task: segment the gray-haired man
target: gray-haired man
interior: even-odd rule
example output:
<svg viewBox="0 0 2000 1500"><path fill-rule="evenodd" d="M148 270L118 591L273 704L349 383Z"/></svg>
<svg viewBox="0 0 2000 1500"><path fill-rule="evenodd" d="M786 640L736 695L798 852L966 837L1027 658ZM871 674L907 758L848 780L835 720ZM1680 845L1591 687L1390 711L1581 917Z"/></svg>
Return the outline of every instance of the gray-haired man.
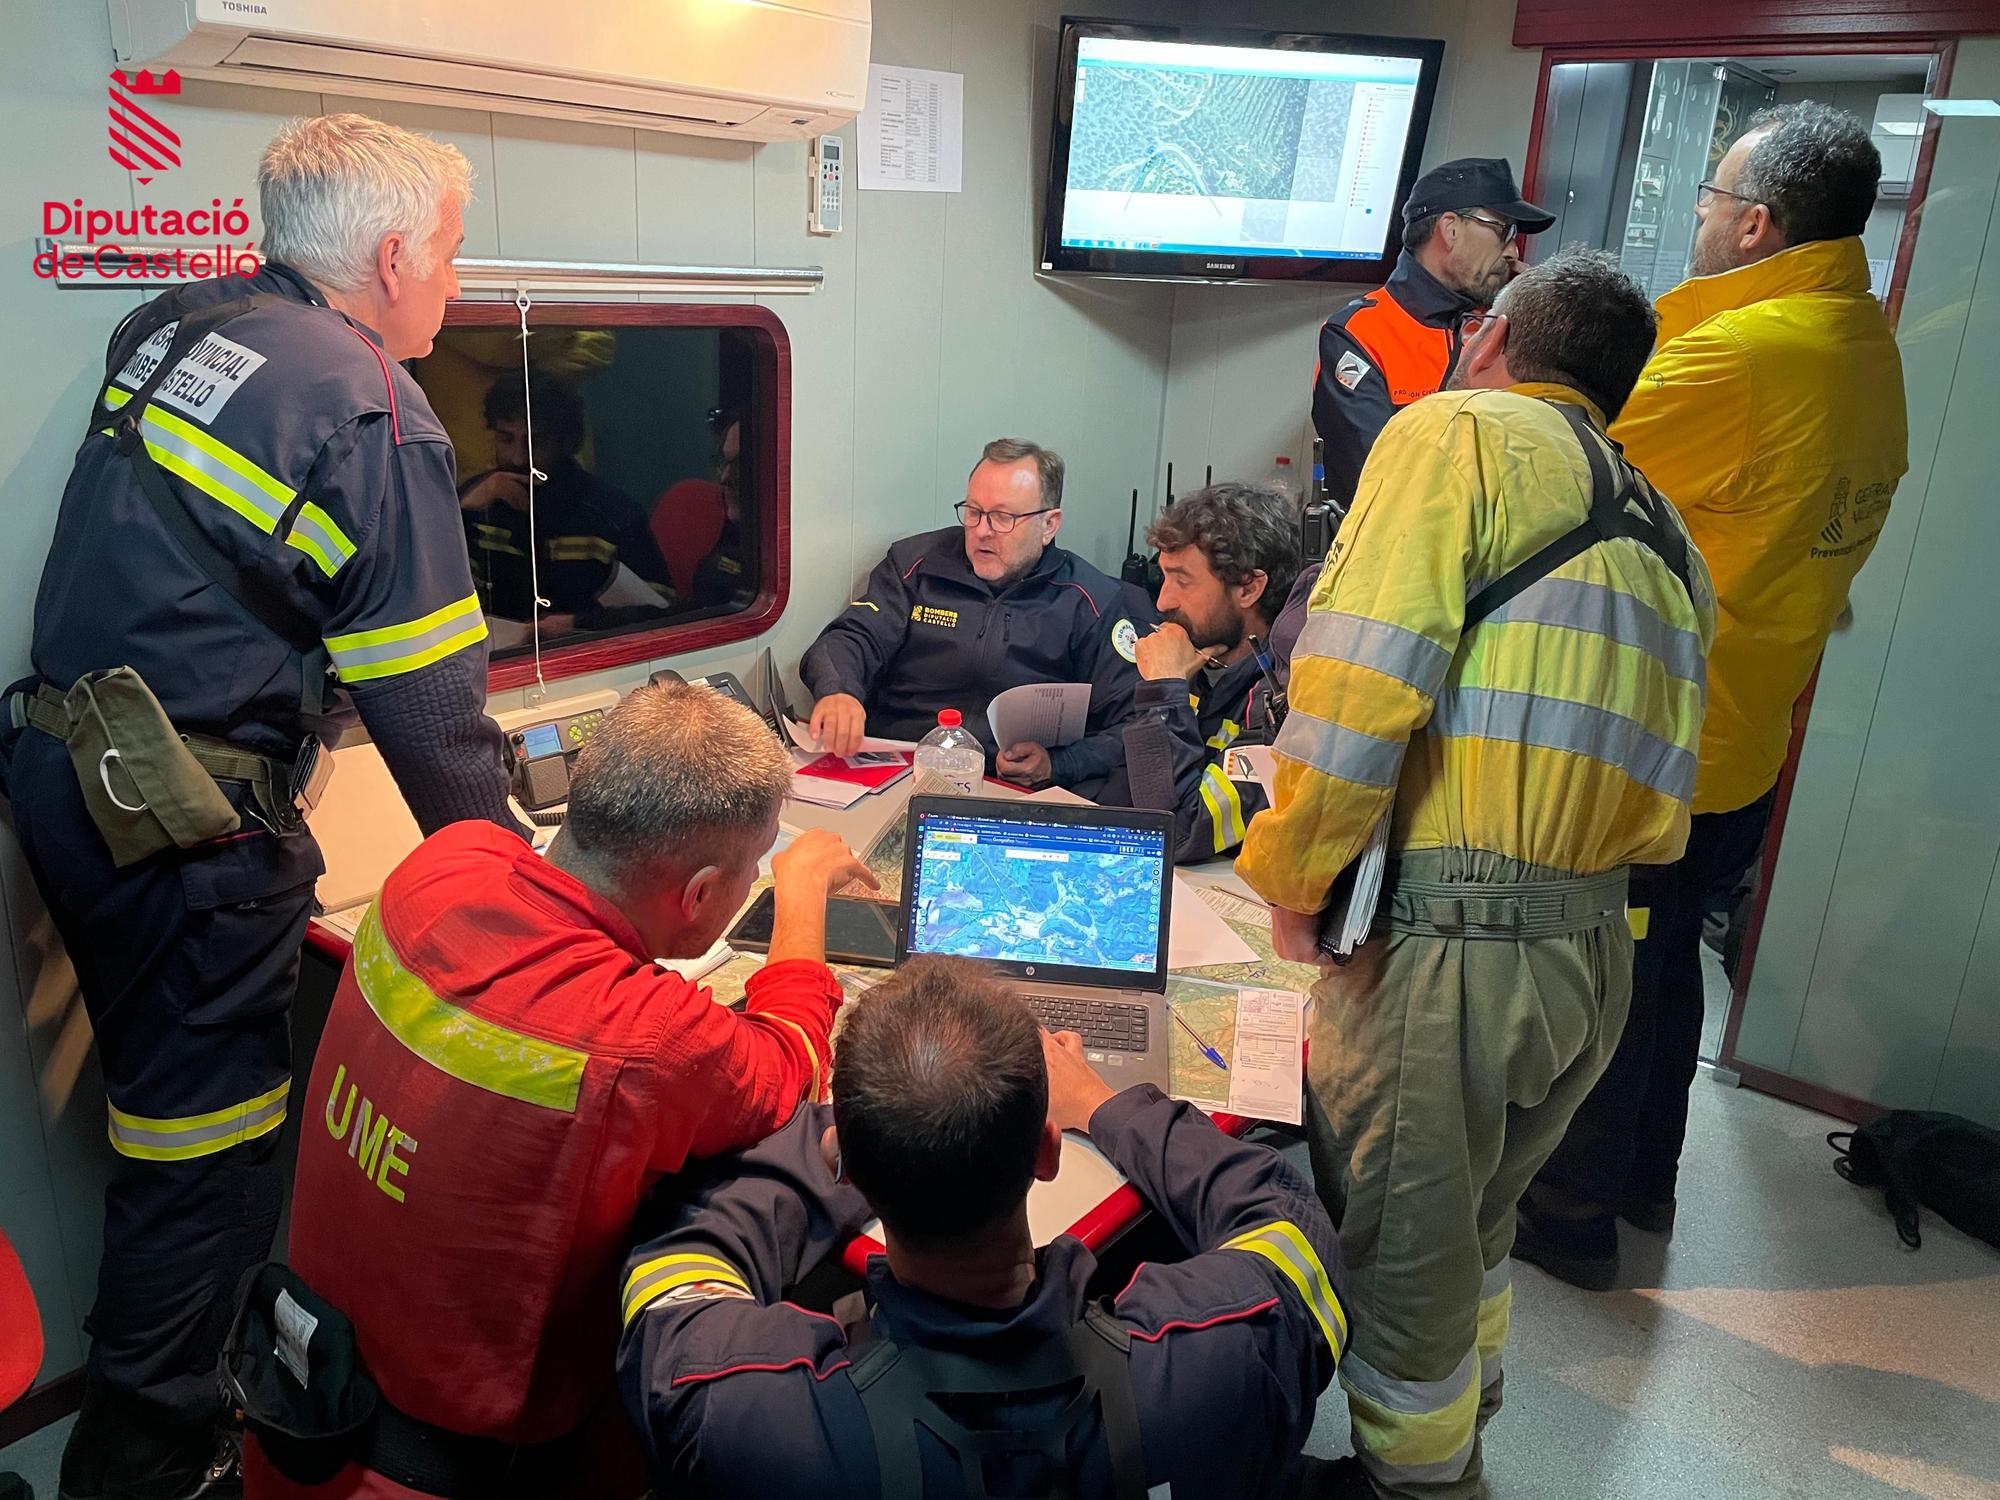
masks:
<svg viewBox="0 0 2000 1500"><path fill-rule="evenodd" d="M294 784L330 718L356 709L426 833L466 818L508 825L503 741L485 712L486 630L468 571L447 435L399 362L428 352L450 297L472 169L455 148L355 114L291 123L267 148L258 172L269 264L255 275L198 282L157 297L119 326L82 437L35 602L31 679L15 688L6 751L15 825L38 886L74 963L101 1057L114 1151L84 1406L64 1457L60 1489L71 1500L173 1500L208 1484L220 1406L214 1374L230 1298L243 1269L265 1257L280 1209L278 1147L291 1077L289 1009L321 854L299 817ZM65 740L83 724L63 698L81 678L123 667L138 674L226 801L141 859L127 842L116 857L88 807ZM125 806L149 801L113 774L106 785Z"/></svg>

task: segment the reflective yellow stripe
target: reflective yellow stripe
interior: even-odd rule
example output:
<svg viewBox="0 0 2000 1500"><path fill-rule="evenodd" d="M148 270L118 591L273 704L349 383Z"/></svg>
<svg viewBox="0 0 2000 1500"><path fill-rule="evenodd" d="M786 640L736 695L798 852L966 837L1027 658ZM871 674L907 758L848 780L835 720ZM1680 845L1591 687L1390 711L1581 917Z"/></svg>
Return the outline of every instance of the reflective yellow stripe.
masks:
<svg viewBox="0 0 2000 1500"><path fill-rule="evenodd" d="M610 562L616 559L617 551L615 543L601 537L577 535L553 536L548 543L548 555L555 561L585 561Z"/></svg>
<svg viewBox="0 0 2000 1500"><path fill-rule="evenodd" d="M1513 1294L1510 1262L1503 1261L1500 1266L1487 1273L1478 1310L1477 1341L1481 1364L1479 1384L1483 1390L1502 1374L1502 1360L1510 1329Z"/></svg>
<svg viewBox="0 0 2000 1500"><path fill-rule="evenodd" d="M159 465L267 534L273 536L297 499L296 492L195 425L150 403L143 413L143 424L158 434L144 437L147 451ZM328 578L333 577L358 549L325 509L308 500L294 513L283 542L311 558ZM106 401L115 409L128 403L131 396L115 387L106 387Z"/></svg>
<svg viewBox="0 0 2000 1500"><path fill-rule="evenodd" d="M290 1079L254 1097L219 1110L186 1117L154 1118L137 1116L108 1105L107 1132L114 1150L130 1158L157 1161L178 1161L212 1155L275 1130L284 1122Z"/></svg>
<svg viewBox="0 0 2000 1500"><path fill-rule="evenodd" d="M1219 765L1210 765L1204 770L1199 790L1211 821L1213 851L1219 854L1241 842L1246 831L1240 795L1233 782Z"/></svg>
<svg viewBox="0 0 2000 1500"><path fill-rule="evenodd" d="M1627 908L1628 925L1634 942L1645 940L1648 936L1650 921L1650 908Z"/></svg>
<svg viewBox="0 0 2000 1500"><path fill-rule="evenodd" d="M1277 1221L1232 1238L1221 1247L1258 1255L1274 1264L1300 1293L1337 1361L1345 1348L1348 1324L1323 1264L1300 1229L1290 1221Z"/></svg>
<svg viewBox="0 0 2000 1500"><path fill-rule="evenodd" d="M1477 1351L1472 1349L1449 1378L1434 1382L1405 1381L1385 1376L1357 1357L1349 1359L1341 1369L1357 1443L1369 1468L1390 1479L1416 1483L1445 1482L1461 1477L1470 1455L1478 1412Z"/></svg>
<svg viewBox="0 0 2000 1500"><path fill-rule="evenodd" d="M347 683L371 680L414 671L486 638L487 630L476 593L408 623L327 638L325 643L340 681Z"/></svg>
<svg viewBox="0 0 2000 1500"><path fill-rule="evenodd" d="M784 1026L796 1033L807 1053L811 1066L811 1087L807 1098L817 1103L821 1097L822 1071L819 1056L808 1034L795 1022L782 1017L760 1013L759 1018Z"/></svg>
<svg viewBox="0 0 2000 1500"><path fill-rule="evenodd" d="M680 1286L701 1282L720 1282L739 1288L747 1294L750 1289L742 1274L732 1264L713 1256L694 1253L679 1253L650 1260L635 1267L626 1280L622 1302L622 1322L627 1325L647 1306L668 1292Z"/></svg>
<svg viewBox="0 0 2000 1500"><path fill-rule="evenodd" d="M1206 742L1209 748L1217 750L1226 750L1241 735L1242 726L1231 720L1225 718L1216 734L1209 737Z"/></svg>
<svg viewBox="0 0 2000 1500"><path fill-rule="evenodd" d="M150 402L142 415L146 424L160 427L205 453L278 502L280 509L288 507L297 493L254 463L218 441L197 426Z"/></svg>
<svg viewBox="0 0 2000 1500"><path fill-rule="evenodd" d="M286 543L311 557L329 578L358 550L330 514L313 502L307 501L300 506Z"/></svg>
<svg viewBox="0 0 2000 1500"><path fill-rule="evenodd" d="M401 965L382 930L377 909L371 906L358 928L353 949L354 971L361 993L382 1025L415 1055L447 1075L494 1094L567 1113L575 1112L588 1054L506 1028L441 999L420 979Z"/></svg>

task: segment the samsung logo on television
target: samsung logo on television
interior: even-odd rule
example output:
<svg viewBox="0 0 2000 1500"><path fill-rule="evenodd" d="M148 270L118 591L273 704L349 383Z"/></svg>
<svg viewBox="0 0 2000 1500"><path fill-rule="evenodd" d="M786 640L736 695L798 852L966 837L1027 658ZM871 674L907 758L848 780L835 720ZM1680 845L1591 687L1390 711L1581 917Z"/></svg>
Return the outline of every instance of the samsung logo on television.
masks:
<svg viewBox="0 0 2000 1500"><path fill-rule="evenodd" d="M1234 272L1240 269L1240 262L1232 261L1208 261L1204 263L1204 270L1224 272Z"/></svg>

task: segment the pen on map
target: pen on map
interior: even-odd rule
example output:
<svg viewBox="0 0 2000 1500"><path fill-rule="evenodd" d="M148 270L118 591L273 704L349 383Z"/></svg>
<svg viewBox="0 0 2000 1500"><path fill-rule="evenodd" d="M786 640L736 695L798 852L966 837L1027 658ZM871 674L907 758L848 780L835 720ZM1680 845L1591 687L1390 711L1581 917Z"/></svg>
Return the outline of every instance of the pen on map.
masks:
<svg viewBox="0 0 2000 1500"><path fill-rule="evenodd" d="M1195 1029L1175 1010L1169 1005L1168 1012L1173 1019L1195 1043L1203 1055L1213 1064L1224 1071L1228 1071L1228 1066L1218 1051L1207 1043Z"/></svg>

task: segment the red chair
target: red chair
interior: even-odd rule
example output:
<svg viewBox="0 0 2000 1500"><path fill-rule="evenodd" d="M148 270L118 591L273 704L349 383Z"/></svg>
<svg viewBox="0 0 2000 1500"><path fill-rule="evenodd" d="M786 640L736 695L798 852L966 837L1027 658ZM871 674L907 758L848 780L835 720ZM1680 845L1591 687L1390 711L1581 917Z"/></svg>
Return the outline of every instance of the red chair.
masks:
<svg viewBox="0 0 2000 1500"><path fill-rule="evenodd" d="M671 484L656 501L650 520L650 532L668 570L670 582L677 593L685 597L693 592L695 573L702 560L713 550L722 534L726 518L721 486L713 480L690 478Z"/></svg>
<svg viewBox="0 0 2000 1500"><path fill-rule="evenodd" d="M34 1296L23 1269L4 1233L0 1233L0 1411L11 1405L29 1390L41 1365L44 1353L42 1329Z"/></svg>

